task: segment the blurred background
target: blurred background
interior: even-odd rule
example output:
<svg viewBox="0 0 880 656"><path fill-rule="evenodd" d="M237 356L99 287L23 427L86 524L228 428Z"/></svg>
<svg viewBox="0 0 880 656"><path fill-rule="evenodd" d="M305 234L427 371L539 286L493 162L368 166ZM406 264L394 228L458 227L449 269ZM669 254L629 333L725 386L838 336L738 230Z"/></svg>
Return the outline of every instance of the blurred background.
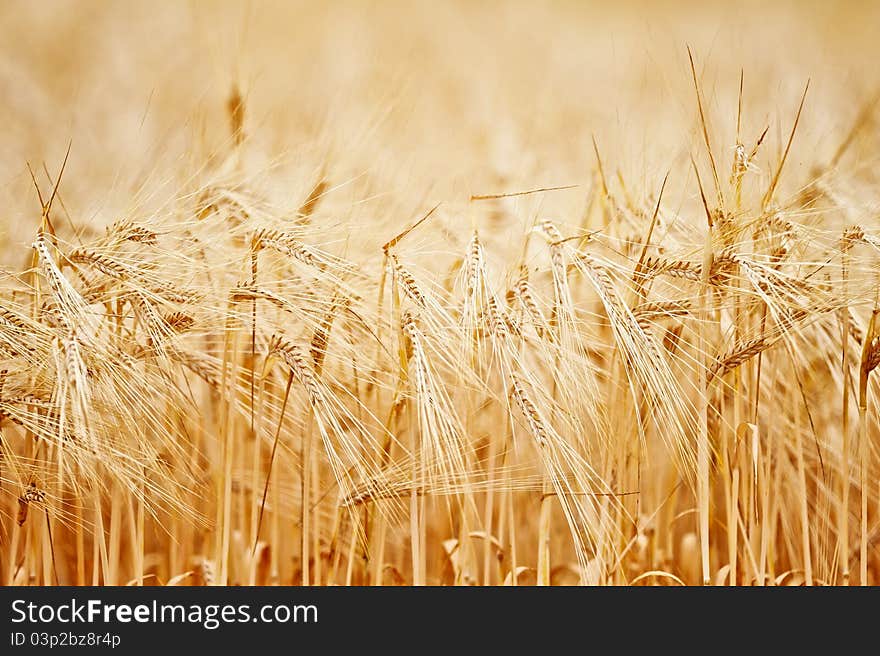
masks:
<svg viewBox="0 0 880 656"><path fill-rule="evenodd" d="M69 144L73 144L60 198L73 221L99 227L124 215L163 211L221 159L230 142L226 104L236 85L245 100L245 171L265 196L282 205L300 202L319 176L328 177L336 211L364 227L393 213L397 222L438 201L466 210L470 194L589 182L596 164L591 138L595 136L608 170L619 171L634 195L648 195L670 167L684 170L699 135L686 45L694 51L715 146L728 167L733 148L740 70L744 75L742 135L748 145L769 124L767 158L779 157L808 77L810 90L784 185L797 184L802 155L813 161L834 150L865 102L880 88L878 2L569 2L547 3L503 2L104 2L47 0L35 2L4 0L0 7L0 263L22 267L40 208L26 165L29 161L42 187L49 190ZM582 210L584 187L532 201L563 217ZM670 183L674 193L695 193L684 173Z"/></svg>

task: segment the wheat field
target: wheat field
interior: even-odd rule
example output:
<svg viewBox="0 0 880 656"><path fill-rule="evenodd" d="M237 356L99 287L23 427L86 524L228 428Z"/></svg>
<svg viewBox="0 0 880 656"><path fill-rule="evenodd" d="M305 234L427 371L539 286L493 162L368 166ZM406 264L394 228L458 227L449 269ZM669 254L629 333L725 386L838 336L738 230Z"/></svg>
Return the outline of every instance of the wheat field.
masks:
<svg viewBox="0 0 880 656"><path fill-rule="evenodd" d="M877 3L504 2L6 2L0 3L0 237L0 583L7 585L852 585L880 584L880 427L877 413L880 354L880 83Z"/></svg>

